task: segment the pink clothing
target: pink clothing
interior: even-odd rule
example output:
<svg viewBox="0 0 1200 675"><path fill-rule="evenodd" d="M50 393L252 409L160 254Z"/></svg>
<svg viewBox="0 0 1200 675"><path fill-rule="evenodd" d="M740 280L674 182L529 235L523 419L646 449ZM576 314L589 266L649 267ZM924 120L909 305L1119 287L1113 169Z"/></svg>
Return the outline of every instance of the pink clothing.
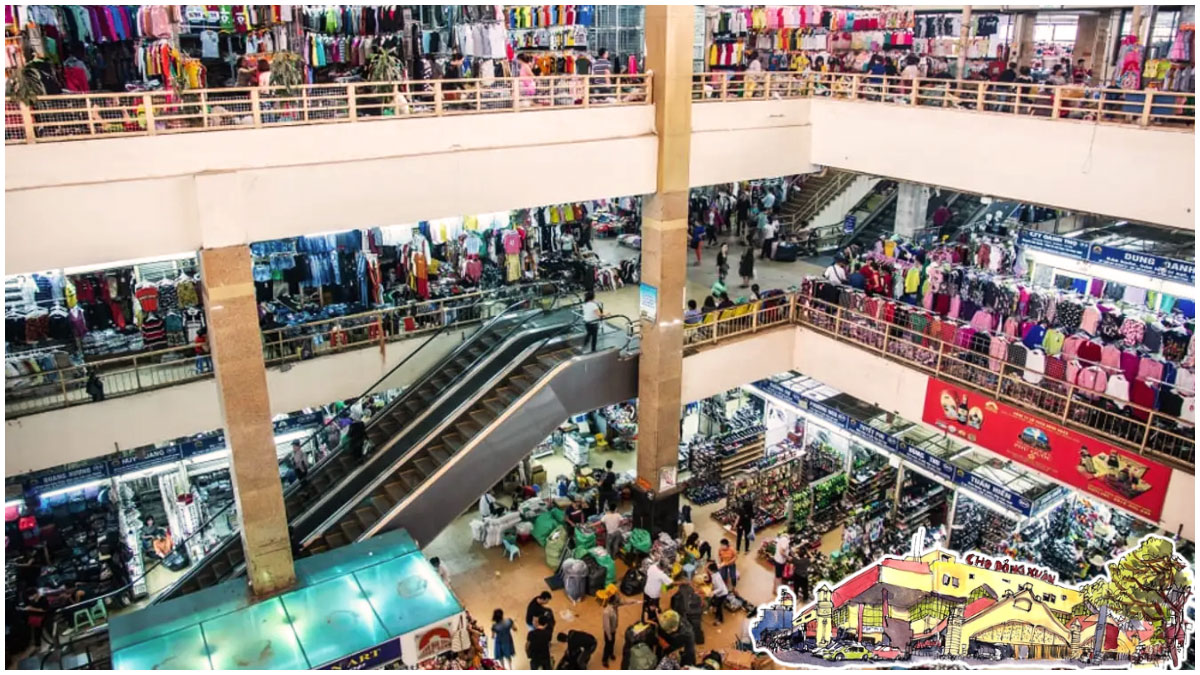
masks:
<svg viewBox="0 0 1200 675"><path fill-rule="evenodd" d="M985 309L981 309L975 313L970 322L971 327L977 330L990 330L994 327L995 323L994 319L991 313Z"/></svg>
<svg viewBox="0 0 1200 675"><path fill-rule="evenodd" d="M1094 306L1088 306L1083 311L1080 326L1080 328L1089 334L1094 336L1096 334L1101 317L1100 311Z"/></svg>
<svg viewBox="0 0 1200 675"><path fill-rule="evenodd" d="M1151 357L1143 357L1140 360L1136 379L1147 380L1161 381L1163 374L1163 363Z"/></svg>
<svg viewBox="0 0 1200 675"><path fill-rule="evenodd" d="M1101 365L1112 370L1116 370L1120 369L1120 364L1122 351L1114 345L1110 344L1103 347L1101 354Z"/></svg>

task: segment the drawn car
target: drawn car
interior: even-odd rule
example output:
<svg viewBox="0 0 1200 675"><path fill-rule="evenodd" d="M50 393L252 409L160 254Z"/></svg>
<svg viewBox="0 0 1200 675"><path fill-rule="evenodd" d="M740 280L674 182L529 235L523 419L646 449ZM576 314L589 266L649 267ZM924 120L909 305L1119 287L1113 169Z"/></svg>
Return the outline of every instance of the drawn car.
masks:
<svg viewBox="0 0 1200 675"><path fill-rule="evenodd" d="M826 650L820 655L823 659L833 661L844 661L849 660L870 661L874 659L874 654L865 647L860 644L845 644Z"/></svg>
<svg viewBox="0 0 1200 675"><path fill-rule="evenodd" d="M880 645L870 648L874 658L880 660L898 660L904 657L904 652L891 645Z"/></svg>

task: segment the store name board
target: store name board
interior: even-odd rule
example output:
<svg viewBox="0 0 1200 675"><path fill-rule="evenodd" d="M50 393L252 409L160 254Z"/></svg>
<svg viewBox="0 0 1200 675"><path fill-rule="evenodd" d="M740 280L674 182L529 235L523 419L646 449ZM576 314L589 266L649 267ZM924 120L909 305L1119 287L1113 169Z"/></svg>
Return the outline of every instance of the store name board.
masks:
<svg viewBox="0 0 1200 675"><path fill-rule="evenodd" d="M1006 508L1010 508L1026 516L1031 515L1032 505L1029 499L989 480L971 473L921 448L903 441L863 422L851 418L842 412L808 399L780 384L771 380L760 380L751 385L769 395L793 403L799 408L836 425L840 428L865 441L895 454L912 465L921 468L934 476L950 483L960 485Z"/></svg>
<svg viewBox="0 0 1200 675"><path fill-rule="evenodd" d="M150 447L125 453L121 456L108 460L110 473L116 475L137 471L167 463L179 461L183 458L180 446L176 445L161 447Z"/></svg>
<svg viewBox="0 0 1200 675"><path fill-rule="evenodd" d="M217 433L189 441L179 444L182 456L185 459L205 454L224 448L226 445L225 437L223 431Z"/></svg>
<svg viewBox="0 0 1200 675"><path fill-rule="evenodd" d="M317 669L324 670L357 670L376 669L399 660L401 656L401 642L399 636L383 643L327 664Z"/></svg>
<svg viewBox="0 0 1200 675"><path fill-rule="evenodd" d="M1032 230L1021 230L1018 235L1018 246L1025 247L1147 276L1190 285L1195 283L1194 263L1102 245L1091 245L1086 242Z"/></svg>
<svg viewBox="0 0 1200 675"><path fill-rule="evenodd" d="M996 559L987 557L974 553L968 553L964 559L965 564L979 568L997 572L1025 576L1054 584L1057 578L1055 573L1032 565L1021 563L1015 563L1007 559Z"/></svg>
<svg viewBox="0 0 1200 675"><path fill-rule="evenodd" d="M23 491L28 494L38 494L77 484L106 479L109 475L108 466L102 462L95 462L84 466L62 471L35 476L22 482Z"/></svg>
<svg viewBox="0 0 1200 675"><path fill-rule="evenodd" d="M319 412L310 412L275 421L273 424L275 434L278 435L294 431L307 427L316 426L322 424L324 420L323 415Z"/></svg>

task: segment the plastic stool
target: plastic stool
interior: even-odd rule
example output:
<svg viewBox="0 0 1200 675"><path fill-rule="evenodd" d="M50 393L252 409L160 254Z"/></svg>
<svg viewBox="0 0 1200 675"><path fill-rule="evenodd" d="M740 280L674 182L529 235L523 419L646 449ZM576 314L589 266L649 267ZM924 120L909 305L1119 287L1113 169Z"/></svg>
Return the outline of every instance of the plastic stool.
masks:
<svg viewBox="0 0 1200 675"><path fill-rule="evenodd" d="M519 557L521 553L520 549L513 543L506 539L502 541L506 553L510 562L512 562L515 557Z"/></svg>
<svg viewBox="0 0 1200 675"><path fill-rule="evenodd" d="M107 610L104 601L102 600L97 600L96 604L90 609L91 616L94 622L99 623L103 621L107 621Z"/></svg>
<svg viewBox="0 0 1200 675"><path fill-rule="evenodd" d="M76 610L73 615L73 628L75 632L80 632L82 623L86 622L89 627L94 627L95 625L90 609L85 608L85 609Z"/></svg>

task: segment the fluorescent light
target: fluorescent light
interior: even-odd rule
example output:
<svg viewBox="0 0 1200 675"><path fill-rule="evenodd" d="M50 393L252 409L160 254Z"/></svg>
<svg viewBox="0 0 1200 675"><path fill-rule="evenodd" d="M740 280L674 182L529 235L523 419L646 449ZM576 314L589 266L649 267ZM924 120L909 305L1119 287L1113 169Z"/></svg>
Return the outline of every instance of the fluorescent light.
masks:
<svg viewBox="0 0 1200 675"><path fill-rule="evenodd" d="M147 477L176 470L178 468L173 461L165 464L133 472L129 474L119 475L118 478L124 481L133 480L138 478Z"/></svg>
<svg viewBox="0 0 1200 675"><path fill-rule="evenodd" d="M186 464L191 465L198 464L222 458L230 454L227 449L221 449L190 458L184 461Z"/></svg>
<svg viewBox="0 0 1200 675"><path fill-rule="evenodd" d="M10 500L5 503L5 507L19 506L25 503L23 499L18 499L16 500Z"/></svg>
<svg viewBox="0 0 1200 675"><path fill-rule="evenodd" d="M1037 263L1047 265L1062 271L1101 279L1139 288L1158 291L1179 297L1195 299L1195 288L1185 284L1152 277L1095 263L1069 258L1038 250L1027 250L1026 255Z"/></svg>

